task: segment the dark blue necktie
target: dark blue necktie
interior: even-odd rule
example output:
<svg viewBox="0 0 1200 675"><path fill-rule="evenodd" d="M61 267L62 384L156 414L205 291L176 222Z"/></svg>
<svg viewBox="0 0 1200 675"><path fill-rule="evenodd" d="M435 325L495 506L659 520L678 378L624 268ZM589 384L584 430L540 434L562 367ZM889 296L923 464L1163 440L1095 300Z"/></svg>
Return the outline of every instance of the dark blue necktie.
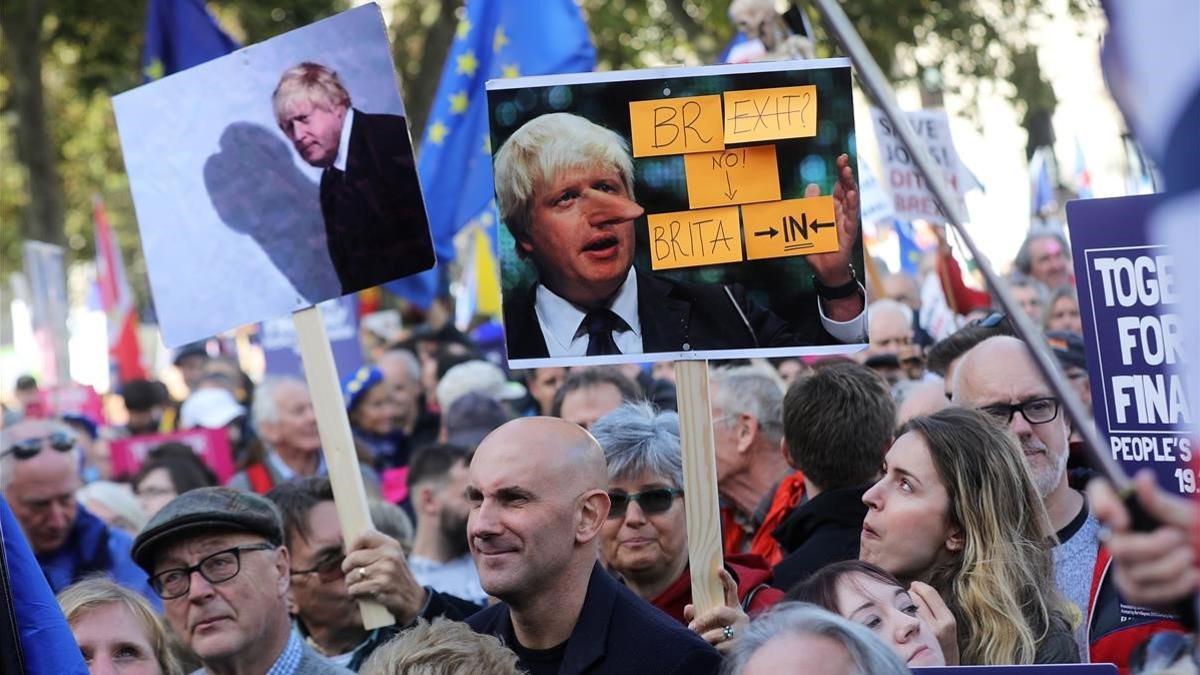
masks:
<svg viewBox="0 0 1200 675"><path fill-rule="evenodd" d="M621 354L613 337L613 331L623 332L632 328L621 318L610 310L606 309L596 309L588 312L581 323L579 332L586 332L589 339L587 351L587 356Z"/></svg>

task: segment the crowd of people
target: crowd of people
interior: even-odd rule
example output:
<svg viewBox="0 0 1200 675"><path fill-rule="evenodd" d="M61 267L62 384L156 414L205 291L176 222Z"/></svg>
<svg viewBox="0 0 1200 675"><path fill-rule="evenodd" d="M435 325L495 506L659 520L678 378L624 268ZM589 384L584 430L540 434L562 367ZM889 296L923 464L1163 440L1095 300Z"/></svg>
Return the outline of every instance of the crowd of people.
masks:
<svg viewBox="0 0 1200 675"><path fill-rule="evenodd" d="M123 384L127 423L116 427L84 416L48 417L32 403L7 409L0 447L0 488L21 532L4 531L6 547L23 538L35 559L48 586L90 672L333 673L345 672L616 673L899 673L918 666L1113 663L1129 673L1187 664L1194 649L1195 613L1180 612L1197 592L1195 508L1138 477L1138 498L1161 523L1152 533L1134 532L1122 501L1093 473L1056 396L991 298L968 287L945 247L928 261L957 311L972 318L937 340L921 325L916 280L896 274L882 280L883 295L867 305L870 348L853 356L712 363L709 382L720 515L722 604L699 611L693 602L680 425L671 364L505 370L453 326L421 330L374 351L369 365L346 375L342 392L375 525L346 547L307 384L293 377L248 378L235 360L192 345L175 356L189 394L177 402L157 380ZM1066 241L1040 232L1027 240L1016 262L1012 286L1080 394L1089 391ZM220 486L217 469L185 443L164 442L150 449L133 472L115 476L105 448L111 440L195 427L223 431L236 470ZM356 608L359 599L379 602L397 619L394 626L366 629Z"/></svg>

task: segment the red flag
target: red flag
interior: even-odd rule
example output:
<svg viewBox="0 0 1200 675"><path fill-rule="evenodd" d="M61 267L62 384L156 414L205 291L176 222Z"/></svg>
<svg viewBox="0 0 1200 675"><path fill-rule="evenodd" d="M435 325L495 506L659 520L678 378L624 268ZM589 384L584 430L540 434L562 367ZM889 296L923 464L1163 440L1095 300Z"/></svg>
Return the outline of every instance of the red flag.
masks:
<svg viewBox="0 0 1200 675"><path fill-rule="evenodd" d="M139 345L136 332L137 322L133 296L126 278L121 252L113 236L101 198L93 196L93 213L96 230L97 281L102 310L107 314L108 325L110 362L115 362L118 379L123 382L146 377L146 372L142 364Z"/></svg>

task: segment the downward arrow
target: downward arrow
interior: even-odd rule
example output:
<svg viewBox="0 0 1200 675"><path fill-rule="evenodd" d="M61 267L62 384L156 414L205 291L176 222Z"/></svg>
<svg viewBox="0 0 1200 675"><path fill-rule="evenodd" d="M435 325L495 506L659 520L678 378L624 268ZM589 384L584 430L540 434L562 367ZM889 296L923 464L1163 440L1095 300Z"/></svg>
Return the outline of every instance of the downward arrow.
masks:
<svg viewBox="0 0 1200 675"><path fill-rule="evenodd" d="M728 170L726 171L727 185L727 191L723 194L730 200L732 200L736 194L737 190L732 187L730 176Z"/></svg>
<svg viewBox="0 0 1200 675"><path fill-rule="evenodd" d="M766 236L773 238L778 235L779 232L774 227L771 227L767 230L763 230L757 231L753 234L757 237Z"/></svg>

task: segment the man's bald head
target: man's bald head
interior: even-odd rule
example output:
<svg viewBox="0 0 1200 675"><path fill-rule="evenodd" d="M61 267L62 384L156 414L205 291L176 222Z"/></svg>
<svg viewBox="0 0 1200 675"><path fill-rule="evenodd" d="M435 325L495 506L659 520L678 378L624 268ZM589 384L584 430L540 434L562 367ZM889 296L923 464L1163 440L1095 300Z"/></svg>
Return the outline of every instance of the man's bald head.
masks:
<svg viewBox="0 0 1200 675"><path fill-rule="evenodd" d="M577 424L555 417L541 416L520 418L509 422L496 429L481 442L475 453L475 457L488 453L522 454L532 461L538 471L553 476L556 483L577 486L580 490L603 489L607 486L608 476L603 449L590 433Z"/></svg>
<svg viewBox="0 0 1200 675"><path fill-rule="evenodd" d="M1025 343L1017 338L1002 335L986 339L967 352L958 363L954 373L953 400L957 405L974 406L986 392L988 381L1001 374L1023 380L1035 379L1039 382L1043 379Z"/></svg>

